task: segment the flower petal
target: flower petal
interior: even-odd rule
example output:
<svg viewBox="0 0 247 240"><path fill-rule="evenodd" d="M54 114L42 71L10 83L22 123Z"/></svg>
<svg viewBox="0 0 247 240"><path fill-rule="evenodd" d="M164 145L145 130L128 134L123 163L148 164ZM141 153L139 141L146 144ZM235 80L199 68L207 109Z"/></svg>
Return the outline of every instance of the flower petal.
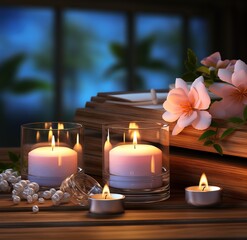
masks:
<svg viewBox="0 0 247 240"><path fill-rule="evenodd" d="M176 78L175 84L175 88L182 88L184 90L185 94L187 94L188 96L189 91L187 83L182 79L180 78Z"/></svg>
<svg viewBox="0 0 247 240"><path fill-rule="evenodd" d="M173 135L177 135L185 128L178 126L178 125L177 123L173 129L172 134Z"/></svg>
<svg viewBox="0 0 247 240"><path fill-rule="evenodd" d="M245 106L243 103L234 101L233 100L232 98L224 98L223 100L219 101L215 101L211 106L209 110L209 112L212 116L214 118L222 119L226 119L232 117L241 117L243 113L243 110Z"/></svg>
<svg viewBox="0 0 247 240"><path fill-rule="evenodd" d="M176 121L180 116L180 114L176 114L169 112L165 112L162 116L162 117L165 121L172 122Z"/></svg>
<svg viewBox="0 0 247 240"><path fill-rule="evenodd" d="M247 71L247 65L241 60L237 60L234 67L234 71L238 71L243 70Z"/></svg>
<svg viewBox="0 0 247 240"><path fill-rule="evenodd" d="M202 130L206 129L210 126L212 118L212 117L209 113L208 111L197 111L197 117L192 124L192 125L195 129Z"/></svg>
<svg viewBox="0 0 247 240"><path fill-rule="evenodd" d="M237 71L235 71L232 76L232 81L233 85L234 85L239 88L239 87L243 88L243 87L247 88L247 71L241 70Z"/></svg>
<svg viewBox="0 0 247 240"><path fill-rule="evenodd" d="M202 64L209 67L212 66L212 67L216 67L217 62L220 60L221 60L221 56L219 52L216 52L207 57L202 60L201 61Z"/></svg>
<svg viewBox="0 0 247 240"><path fill-rule="evenodd" d="M211 100L207 90L204 84L203 77L198 77L193 83L191 87L191 90L189 94L190 100L193 101L192 99L194 99L193 107L196 109L208 109L209 106L211 102Z"/></svg>
<svg viewBox="0 0 247 240"><path fill-rule="evenodd" d="M218 74L218 75L221 80L226 82L232 84L232 79L231 81L232 76L232 72L228 69L219 69Z"/></svg>
<svg viewBox="0 0 247 240"><path fill-rule="evenodd" d="M233 85L224 83L215 83L213 84L209 87L209 90L216 95L223 98L227 97L226 98L230 96L236 89Z"/></svg>
<svg viewBox="0 0 247 240"><path fill-rule="evenodd" d="M177 122L178 126L182 128L189 126L197 117L197 113L198 112L194 111L190 114L185 114L185 113L181 115Z"/></svg>

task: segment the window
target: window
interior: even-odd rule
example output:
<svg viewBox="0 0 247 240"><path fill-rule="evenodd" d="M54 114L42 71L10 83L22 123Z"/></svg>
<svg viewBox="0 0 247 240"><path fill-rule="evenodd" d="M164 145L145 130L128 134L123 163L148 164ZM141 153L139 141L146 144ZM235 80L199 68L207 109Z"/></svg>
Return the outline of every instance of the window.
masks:
<svg viewBox="0 0 247 240"><path fill-rule="evenodd" d="M1 124L0 128L1 134L0 147L13 146L19 146L20 138L20 125L27 122L59 120L68 121L73 120L75 109L84 106L87 101L98 92L137 90L147 90L151 88L162 89L167 88L183 71L184 54L187 47L192 48L200 57L204 57L210 48L207 38L208 34L207 21L204 17L189 17L176 12L172 13L161 12L157 13L137 11L129 13L128 11L101 9L96 10L80 8L62 8L58 10L53 7L0 7L0 67L10 59L15 62L17 71L13 81L20 82L28 79L36 82L35 88L25 88L23 94L17 94L10 91L14 84L4 88L0 83ZM197 30L204 28L203 34L198 35ZM40 81L46 83L46 87L36 84ZM132 78L128 74L132 70ZM14 59L19 57L19 61Z"/></svg>

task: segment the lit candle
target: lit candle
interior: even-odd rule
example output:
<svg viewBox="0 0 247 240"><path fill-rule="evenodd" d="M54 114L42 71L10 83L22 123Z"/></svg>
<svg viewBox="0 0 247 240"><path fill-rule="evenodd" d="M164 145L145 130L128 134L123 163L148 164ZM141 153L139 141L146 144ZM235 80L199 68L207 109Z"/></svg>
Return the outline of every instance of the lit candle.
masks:
<svg viewBox="0 0 247 240"><path fill-rule="evenodd" d="M92 195L89 197L90 207L90 212L94 214L116 214L123 213L124 211L124 202L125 196L121 194L111 194L109 189L108 185L105 185L103 189L102 194L96 194Z"/></svg>
<svg viewBox="0 0 247 240"><path fill-rule="evenodd" d="M205 174L203 173L200 179L199 186L191 186L186 188L185 190L185 194L186 202L192 205L200 207L215 205L220 203L221 201L221 196L222 188L221 188L217 186L209 186L208 183L207 179Z"/></svg>
<svg viewBox="0 0 247 240"><path fill-rule="evenodd" d="M28 176L29 180L34 181L38 183L42 186L48 186L46 187L55 186L59 186L64 179L77 171L77 152L67 147L59 146L55 146L55 140L53 135L52 140L52 146L40 147L34 149L28 153Z"/></svg>
<svg viewBox="0 0 247 240"><path fill-rule="evenodd" d="M77 134L76 140L76 144L75 144L73 149L77 152L78 156L78 165L79 167L83 167L83 162L82 155L83 151L82 146L80 143L79 138L79 134Z"/></svg>
<svg viewBox="0 0 247 240"><path fill-rule="evenodd" d="M108 169L109 165L109 152L112 148L112 145L110 141L109 128L108 131L107 138L104 144L104 164L105 164L104 166L105 170Z"/></svg>
<svg viewBox="0 0 247 240"><path fill-rule="evenodd" d="M162 186L162 151L158 148L154 146L146 144L137 144L137 133L138 132L134 131L133 136L133 143L120 145L115 147L109 151L109 164L110 180L109 185L112 187L124 189L149 189L156 188Z"/></svg>

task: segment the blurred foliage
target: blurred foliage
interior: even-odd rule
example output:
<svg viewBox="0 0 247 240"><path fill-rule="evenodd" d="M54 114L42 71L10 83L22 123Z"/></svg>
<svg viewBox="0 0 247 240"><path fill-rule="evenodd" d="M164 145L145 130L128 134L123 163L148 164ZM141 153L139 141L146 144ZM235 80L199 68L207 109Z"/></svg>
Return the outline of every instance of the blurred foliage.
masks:
<svg viewBox="0 0 247 240"><path fill-rule="evenodd" d="M197 78L201 76L203 76L204 80L206 86L208 86L215 82L220 82L220 80L217 74L217 69L210 68L205 66L199 65L197 57L195 53L190 49L188 49L187 52L187 57L184 63L185 68L185 72L182 76L182 79L188 82L192 82Z"/></svg>
<svg viewBox="0 0 247 240"><path fill-rule="evenodd" d="M135 66L136 67L134 75L135 90L144 89L144 79L142 75L137 71L141 69L151 71L158 71L162 72L167 71L173 71L173 68L167 63L163 60L156 58L152 57L152 51L153 47L157 40L156 35L152 34L138 41L136 45ZM116 62L106 70L105 75L107 78L120 71L126 71L127 73L128 67L128 59L127 57L128 47L119 43L114 42L109 45L111 54L116 58Z"/></svg>
<svg viewBox="0 0 247 240"><path fill-rule="evenodd" d="M25 55L21 53L13 56L7 59L0 64L0 92L8 91L13 93L16 94L26 94L34 91L41 90L47 90L51 89L51 85L42 80L32 77L28 77L18 78L18 72L21 65L27 57Z"/></svg>
<svg viewBox="0 0 247 240"><path fill-rule="evenodd" d="M13 169L14 171L18 171L20 174L20 155L13 152L8 152L8 154L10 162L6 163L4 163L0 162L0 172L1 172L7 169Z"/></svg>

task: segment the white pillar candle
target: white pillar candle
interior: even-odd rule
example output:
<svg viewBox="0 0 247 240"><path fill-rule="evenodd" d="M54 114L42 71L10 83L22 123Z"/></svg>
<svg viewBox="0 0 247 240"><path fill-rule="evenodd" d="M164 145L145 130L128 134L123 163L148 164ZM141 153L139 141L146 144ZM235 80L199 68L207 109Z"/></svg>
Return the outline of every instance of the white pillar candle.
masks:
<svg viewBox="0 0 247 240"><path fill-rule="evenodd" d="M59 146L55 147L51 147L41 147L34 149L28 153L28 176L29 180L34 181L38 183L42 186L59 186L64 179L77 171L77 152L74 150L67 147Z"/></svg>
<svg viewBox="0 0 247 240"><path fill-rule="evenodd" d="M110 150L109 155L109 164L110 180L109 184L111 187L127 189L135 189L154 188L162 186L162 151L158 148L154 146L146 144L123 144L125 145L120 145Z"/></svg>

